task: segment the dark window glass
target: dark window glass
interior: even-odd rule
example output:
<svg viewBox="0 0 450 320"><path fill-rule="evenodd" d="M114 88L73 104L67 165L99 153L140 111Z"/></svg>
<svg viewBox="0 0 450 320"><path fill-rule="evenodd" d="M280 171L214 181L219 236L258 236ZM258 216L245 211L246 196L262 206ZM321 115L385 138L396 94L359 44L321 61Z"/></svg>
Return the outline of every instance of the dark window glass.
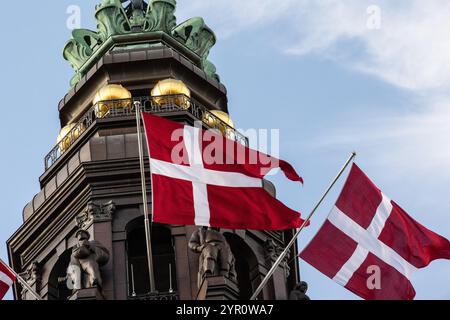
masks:
<svg viewBox="0 0 450 320"><path fill-rule="evenodd" d="M158 293L168 293L177 290L174 248L173 246L171 233L170 229L164 226L157 225L153 225L152 235L153 266L155 278L155 286ZM145 230L143 220L142 223L137 224L128 232L127 241L128 264L129 294L131 296L135 294L138 296L150 293L149 274L148 269Z"/></svg>

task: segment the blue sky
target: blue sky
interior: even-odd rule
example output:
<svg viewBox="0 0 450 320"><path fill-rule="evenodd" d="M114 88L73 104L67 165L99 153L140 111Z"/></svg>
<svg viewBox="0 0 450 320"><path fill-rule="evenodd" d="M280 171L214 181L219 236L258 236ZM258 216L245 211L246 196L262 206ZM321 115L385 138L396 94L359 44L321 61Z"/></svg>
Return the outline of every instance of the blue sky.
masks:
<svg viewBox="0 0 450 320"><path fill-rule="evenodd" d="M450 41L450 3L445 0L401 0L397 1L335 0L178 0L178 23L193 16L202 16L218 35L219 40L210 56L229 92L229 106L232 117L239 128L275 128L281 130L281 156L293 164L305 178L305 186L301 187L278 176L274 178L278 188L279 198L290 206L307 214L352 150L358 151L357 162L384 192L424 225L450 239L450 141ZM3 47L0 53L2 64L1 90L4 120L0 129L3 154L1 158L0 244L0 257L7 259L5 242L20 225L22 208L39 191L38 178L43 172L43 157L53 146L59 130L57 104L67 91L72 70L62 57L61 50L71 34L66 25L68 5L81 6L82 28L95 28L93 16L96 1L66 0L37 2L27 0L18 20L16 15L4 15L0 21ZM431 266L416 273L413 280L418 299L450 299L450 261L436 261ZM314 299L356 299L358 298L301 261L302 278L310 284L310 296ZM314 218L312 226L300 236L300 248L304 247L324 221L342 186L342 179ZM369 6L376 4L381 11L380 29L368 29L367 21L375 16L366 13ZM5 2L3 12L15 12L15 2Z"/></svg>

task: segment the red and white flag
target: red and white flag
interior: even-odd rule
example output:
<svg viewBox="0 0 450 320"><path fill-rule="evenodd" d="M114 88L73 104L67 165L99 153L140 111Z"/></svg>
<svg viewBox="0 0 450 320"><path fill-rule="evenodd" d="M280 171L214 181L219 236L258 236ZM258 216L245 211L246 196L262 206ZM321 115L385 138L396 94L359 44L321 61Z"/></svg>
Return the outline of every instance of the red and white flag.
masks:
<svg viewBox="0 0 450 320"><path fill-rule="evenodd" d="M11 273L8 267L4 265L2 261L0 261L0 300L2 300L5 295L8 291L11 286L12 286L16 279L15 275Z"/></svg>
<svg viewBox="0 0 450 320"><path fill-rule="evenodd" d="M153 221L166 224L208 226L229 229L279 230L298 228L303 222L299 213L289 208L269 194L263 187L263 178L271 169L280 168L291 181L303 182L292 166L285 162L250 149L237 142L225 138L218 133L204 130L144 113L143 117L148 144L152 182L153 210Z"/></svg>
<svg viewBox="0 0 450 320"><path fill-rule="evenodd" d="M369 179L357 165L353 165L350 175L338 200L327 220L313 239L300 255L301 258L324 274L354 293L365 299L394 300L412 300L415 296L415 291L411 283L412 274L418 269L426 267L435 259L450 259L450 242L446 239L429 230L410 217L398 204L386 197Z"/></svg>

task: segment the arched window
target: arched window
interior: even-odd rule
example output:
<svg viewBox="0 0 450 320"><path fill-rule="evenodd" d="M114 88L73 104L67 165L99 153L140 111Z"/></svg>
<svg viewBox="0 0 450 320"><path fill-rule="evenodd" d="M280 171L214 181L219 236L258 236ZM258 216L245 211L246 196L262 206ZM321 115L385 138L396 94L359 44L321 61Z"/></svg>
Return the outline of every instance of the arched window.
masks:
<svg viewBox="0 0 450 320"><path fill-rule="evenodd" d="M144 296L150 293L149 276L147 258L147 252L144 221L142 217L131 222L127 228L127 244L129 297L135 297ZM171 232L170 228L163 225L153 224L152 229L152 241L153 267L155 278L155 288L159 294L170 294L177 291L175 256Z"/></svg>
<svg viewBox="0 0 450 320"><path fill-rule="evenodd" d="M69 265L72 251L71 249L67 250L60 256L50 272L48 283L48 300L67 300L72 294L72 290L67 287L67 282L63 280L67 274L67 269Z"/></svg>
<svg viewBox="0 0 450 320"><path fill-rule="evenodd" d="M260 282L260 274L258 268L258 263L257 258L253 251L242 238L235 234L229 233L225 233L224 235L228 242L235 259L237 277L239 290L240 294L239 298L242 300L248 300L256 289Z"/></svg>

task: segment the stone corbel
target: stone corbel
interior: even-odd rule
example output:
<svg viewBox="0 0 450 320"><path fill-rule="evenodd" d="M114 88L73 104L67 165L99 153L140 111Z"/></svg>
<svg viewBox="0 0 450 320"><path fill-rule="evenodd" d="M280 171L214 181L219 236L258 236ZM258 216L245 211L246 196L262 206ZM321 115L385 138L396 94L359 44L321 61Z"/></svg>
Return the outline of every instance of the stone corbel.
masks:
<svg viewBox="0 0 450 320"><path fill-rule="evenodd" d="M79 229L87 230L92 223L105 222L112 221L113 215L116 209L116 204L112 201L107 202L101 205L98 205L92 202L88 203L86 207L75 219L76 224Z"/></svg>

